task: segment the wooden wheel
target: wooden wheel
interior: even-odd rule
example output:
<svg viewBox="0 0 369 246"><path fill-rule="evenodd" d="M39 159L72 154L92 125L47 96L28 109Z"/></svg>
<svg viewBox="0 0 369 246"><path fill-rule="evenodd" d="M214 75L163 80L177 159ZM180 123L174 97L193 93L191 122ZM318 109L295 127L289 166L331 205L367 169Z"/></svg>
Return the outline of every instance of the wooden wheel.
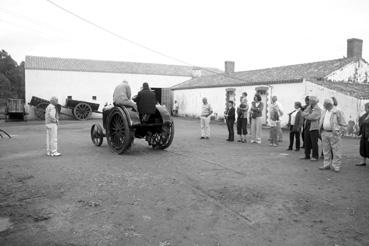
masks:
<svg viewBox="0 0 369 246"><path fill-rule="evenodd" d="M164 149L168 148L171 144L174 138L174 134L175 130L174 127L174 123L173 121L169 123L164 125L163 125L160 131L153 134L148 138L149 145L150 145L155 149Z"/></svg>
<svg viewBox="0 0 369 246"><path fill-rule="evenodd" d="M107 119L106 132L107 141L111 150L119 154L123 153L130 148L133 142L134 138L134 132L129 127L128 121L127 117L123 111L120 107L114 107L111 111Z"/></svg>
<svg viewBox="0 0 369 246"><path fill-rule="evenodd" d="M78 120L85 120L89 118L92 112L92 109L90 105L86 103L81 103L83 102L79 103L73 108L73 113L74 117Z"/></svg>
<svg viewBox="0 0 369 246"><path fill-rule="evenodd" d="M45 110L48 105L48 103L43 102L38 104L36 105L38 106L36 106L34 111L36 116L37 116L38 119L43 120L45 119Z"/></svg>
<svg viewBox="0 0 369 246"><path fill-rule="evenodd" d="M101 146L103 142L103 139L104 135L103 130L100 124L96 123L97 124L93 124L91 128L91 139L94 145L99 146Z"/></svg>

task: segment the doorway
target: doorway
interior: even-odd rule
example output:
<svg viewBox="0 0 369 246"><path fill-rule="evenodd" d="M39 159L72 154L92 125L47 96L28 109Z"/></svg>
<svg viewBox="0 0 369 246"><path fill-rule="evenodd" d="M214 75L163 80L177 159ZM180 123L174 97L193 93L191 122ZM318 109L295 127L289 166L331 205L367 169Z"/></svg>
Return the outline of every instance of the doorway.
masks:
<svg viewBox="0 0 369 246"><path fill-rule="evenodd" d="M257 94L258 93L261 97L262 101L261 101L263 104L264 105L262 115L262 124L265 125L268 123L268 117L269 119L268 112L268 91L269 87L267 86L260 86L255 88Z"/></svg>

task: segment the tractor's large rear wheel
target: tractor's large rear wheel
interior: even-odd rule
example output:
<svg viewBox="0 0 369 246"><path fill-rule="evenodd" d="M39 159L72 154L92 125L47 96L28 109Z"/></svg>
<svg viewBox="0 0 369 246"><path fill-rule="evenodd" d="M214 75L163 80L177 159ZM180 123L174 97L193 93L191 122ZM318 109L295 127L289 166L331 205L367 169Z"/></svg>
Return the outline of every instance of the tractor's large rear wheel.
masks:
<svg viewBox="0 0 369 246"><path fill-rule="evenodd" d="M106 133L107 141L111 150L119 154L123 153L130 148L133 142L134 138L134 131L130 129L127 117L121 108L117 107L114 107L109 114L107 120Z"/></svg>
<svg viewBox="0 0 369 246"><path fill-rule="evenodd" d="M157 132L152 134L148 139L149 144L155 149L164 149L168 148L171 144L173 140L174 136L175 129L174 128L174 123L172 120L172 122L165 124L161 127L161 130Z"/></svg>

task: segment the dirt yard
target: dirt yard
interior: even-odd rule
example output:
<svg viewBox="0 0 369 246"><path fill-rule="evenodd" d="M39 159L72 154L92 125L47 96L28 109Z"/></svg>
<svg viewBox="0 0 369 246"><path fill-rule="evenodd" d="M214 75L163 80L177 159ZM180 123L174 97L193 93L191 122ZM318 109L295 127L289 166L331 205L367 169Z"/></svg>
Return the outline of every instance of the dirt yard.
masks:
<svg viewBox="0 0 369 246"><path fill-rule="evenodd" d="M44 150L45 138L43 122L13 123L0 122L0 127L14 135L12 139L0 139L0 245L87 246L91 245L166 246L274 245L288 246L335 245L344 246L369 245L369 167L355 167L361 160L358 154L358 139L344 139L344 165L340 173L317 170L322 163L299 160L303 152L287 151L287 133L280 147L272 148L267 143L268 131L264 130L262 145L225 142L226 126L213 123L211 140L199 140L199 122L176 118L176 134L173 144L165 151L151 150L144 140L136 140L131 150L126 155L116 155L110 151L105 140L101 147L93 146L88 132L94 121L77 122L73 121L62 122L59 129L59 150L63 155L57 158L47 157Z"/></svg>

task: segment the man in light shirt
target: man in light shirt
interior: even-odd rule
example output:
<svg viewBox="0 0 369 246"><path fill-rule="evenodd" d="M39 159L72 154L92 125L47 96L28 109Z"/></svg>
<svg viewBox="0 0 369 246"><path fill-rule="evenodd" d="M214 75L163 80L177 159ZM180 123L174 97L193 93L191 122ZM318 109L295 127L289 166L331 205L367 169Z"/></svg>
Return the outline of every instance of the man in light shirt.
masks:
<svg viewBox="0 0 369 246"><path fill-rule="evenodd" d="M58 113L56 107L57 103L58 105L58 100L55 96L50 99L50 103L47 107L45 111L45 115L46 137L46 147L47 153L46 151L47 156L49 156L56 157L61 155L62 154L57 151L57 130L59 121L58 117Z"/></svg>
<svg viewBox="0 0 369 246"><path fill-rule="evenodd" d="M127 81L125 80L118 85L116 87L113 94L113 104L115 105L119 105L132 108L136 111L137 111L137 107L135 103L131 101L131 89Z"/></svg>
<svg viewBox="0 0 369 246"><path fill-rule="evenodd" d="M208 99L204 97L202 100L203 104L201 108L200 120L201 134L201 139L209 139L210 135L210 117L213 112L213 110L210 104L208 104L207 100Z"/></svg>
<svg viewBox="0 0 369 246"><path fill-rule="evenodd" d="M323 148L324 160L323 166L318 169L323 170L331 169L336 172L340 172L342 153L341 138L344 132L346 125L343 113L335 108L333 104L333 100L330 98L324 100L323 106L325 110L323 111L322 116L319 123L321 132Z"/></svg>

